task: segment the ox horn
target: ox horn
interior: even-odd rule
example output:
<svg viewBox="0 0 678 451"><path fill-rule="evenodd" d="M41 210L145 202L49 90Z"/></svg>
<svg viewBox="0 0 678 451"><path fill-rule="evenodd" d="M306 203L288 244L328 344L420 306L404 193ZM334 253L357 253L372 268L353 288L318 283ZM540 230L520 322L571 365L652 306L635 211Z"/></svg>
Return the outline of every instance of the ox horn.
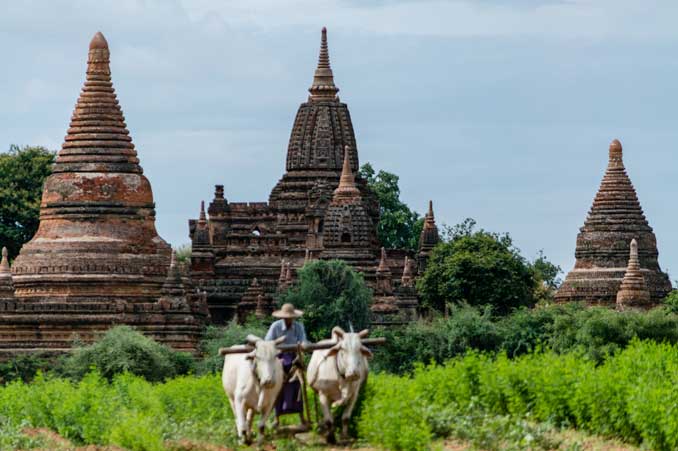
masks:
<svg viewBox="0 0 678 451"><path fill-rule="evenodd" d="M369 329L363 329L362 331L358 332L359 339L360 338L366 338L369 334Z"/></svg>
<svg viewBox="0 0 678 451"><path fill-rule="evenodd" d="M336 326L332 329L332 333L331 334L333 338L336 336L340 339L343 339L345 334L345 332L341 327L337 326Z"/></svg>
<svg viewBox="0 0 678 451"><path fill-rule="evenodd" d="M255 346L258 341L261 341L261 338L251 334L248 334L246 338L246 342L251 344Z"/></svg>
<svg viewBox="0 0 678 451"><path fill-rule="evenodd" d="M286 336L284 335L274 340L275 345L279 345L285 342Z"/></svg>

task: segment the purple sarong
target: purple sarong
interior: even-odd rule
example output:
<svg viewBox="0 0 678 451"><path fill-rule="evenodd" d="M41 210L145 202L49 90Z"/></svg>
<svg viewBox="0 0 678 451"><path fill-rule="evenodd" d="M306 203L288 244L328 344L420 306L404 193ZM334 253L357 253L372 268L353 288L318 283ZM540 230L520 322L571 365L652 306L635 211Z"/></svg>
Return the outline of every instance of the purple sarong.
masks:
<svg viewBox="0 0 678 451"><path fill-rule="evenodd" d="M282 389L275 406L276 416L293 413L301 413L303 410L303 403L300 396L300 382L296 380L294 381L284 383ZM296 357L295 353L283 353L278 356L281 360L285 374L289 374L293 362Z"/></svg>

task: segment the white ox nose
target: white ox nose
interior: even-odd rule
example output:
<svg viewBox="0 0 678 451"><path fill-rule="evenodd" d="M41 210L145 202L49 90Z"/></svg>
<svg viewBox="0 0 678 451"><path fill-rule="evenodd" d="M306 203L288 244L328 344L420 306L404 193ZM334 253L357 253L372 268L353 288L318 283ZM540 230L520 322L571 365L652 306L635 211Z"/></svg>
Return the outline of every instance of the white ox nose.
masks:
<svg viewBox="0 0 678 451"><path fill-rule="evenodd" d="M356 371L347 371L345 378L352 381L358 379L359 377L359 373Z"/></svg>
<svg viewBox="0 0 678 451"><path fill-rule="evenodd" d="M261 381L262 388L270 388L274 386L274 382L272 378L267 378Z"/></svg>

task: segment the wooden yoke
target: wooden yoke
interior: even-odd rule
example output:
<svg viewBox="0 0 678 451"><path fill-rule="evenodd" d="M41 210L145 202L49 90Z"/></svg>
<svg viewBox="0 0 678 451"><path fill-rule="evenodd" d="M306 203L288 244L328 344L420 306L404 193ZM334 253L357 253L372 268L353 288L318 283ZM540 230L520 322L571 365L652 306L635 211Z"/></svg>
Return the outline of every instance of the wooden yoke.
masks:
<svg viewBox="0 0 678 451"><path fill-rule="evenodd" d="M334 346L337 342L331 341L326 343L312 343L297 345L298 344L280 345L276 347L280 352L297 352L299 349L304 352L308 352L318 350L328 349ZM250 345L234 345L234 346L219 349L219 355L235 354L240 353L248 353L253 351L254 347ZM366 346L378 346L386 343L386 338L381 337L379 338L369 338L361 340L361 343Z"/></svg>

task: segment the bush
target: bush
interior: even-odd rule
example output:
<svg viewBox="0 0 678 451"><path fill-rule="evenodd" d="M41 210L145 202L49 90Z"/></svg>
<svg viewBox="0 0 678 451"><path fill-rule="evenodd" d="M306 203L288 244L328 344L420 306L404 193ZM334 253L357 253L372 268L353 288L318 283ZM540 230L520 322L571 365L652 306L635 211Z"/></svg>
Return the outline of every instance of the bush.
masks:
<svg viewBox="0 0 678 451"><path fill-rule="evenodd" d="M372 365L375 369L398 373L408 372L412 370L416 362L429 363L442 363L451 357L463 354L469 349L474 349L486 351L496 351L499 347L500 339L496 325L493 321L490 309L481 310L467 306L452 308L449 318L436 317L432 320L421 320L401 329L395 328L388 328L377 331L375 336L384 336L387 340L385 345L375 349L375 357Z"/></svg>
<svg viewBox="0 0 678 451"><path fill-rule="evenodd" d="M47 356L40 354L21 354L0 363L0 384L19 379L23 381L27 382L33 379L38 371L46 371L52 368L54 363L52 359L47 358Z"/></svg>
<svg viewBox="0 0 678 451"><path fill-rule="evenodd" d="M666 309L660 308L645 312L631 311L622 313L601 307L587 308L581 304L569 304L527 309L518 309L509 315L495 318L488 308L481 309L468 306L451 308L448 318L437 317L427 320L421 320L400 328L387 328L376 332L388 339L386 345L376 349L373 368L399 374L410 372L418 361L427 364L431 362L441 363L456 356L462 355L470 349L491 352L503 351L510 357L515 357L541 349L550 349L558 353L577 351L598 363L625 348L633 339L652 340L659 342L678 343L678 315Z"/></svg>
<svg viewBox="0 0 678 451"><path fill-rule="evenodd" d="M292 303L297 308L305 310L303 321L310 340L315 341L329 338L333 327L338 325L346 330L353 328L357 331L369 326L370 306L372 294L365 284L362 274L357 272L343 261L335 260L331 261L314 261L305 265L298 273L298 278L291 288L280 295L279 304Z"/></svg>
<svg viewBox="0 0 678 451"><path fill-rule="evenodd" d="M100 340L88 346L76 347L63 359L60 371L65 376L77 379L81 379L95 367L105 379L111 380L116 374L130 373L144 377L147 381L160 381L193 371L193 358L188 354L174 351L168 347L159 343L127 326L116 326L106 332Z"/></svg>
<svg viewBox="0 0 678 451"><path fill-rule="evenodd" d="M198 374L202 374L218 372L222 371L224 358L218 354L219 348L245 343L246 338L249 333L263 338L267 332L267 326L261 321L251 317L242 325L238 323L234 320L225 327L209 326L206 331L204 337L199 346L203 359L196 364L196 370Z"/></svg>

